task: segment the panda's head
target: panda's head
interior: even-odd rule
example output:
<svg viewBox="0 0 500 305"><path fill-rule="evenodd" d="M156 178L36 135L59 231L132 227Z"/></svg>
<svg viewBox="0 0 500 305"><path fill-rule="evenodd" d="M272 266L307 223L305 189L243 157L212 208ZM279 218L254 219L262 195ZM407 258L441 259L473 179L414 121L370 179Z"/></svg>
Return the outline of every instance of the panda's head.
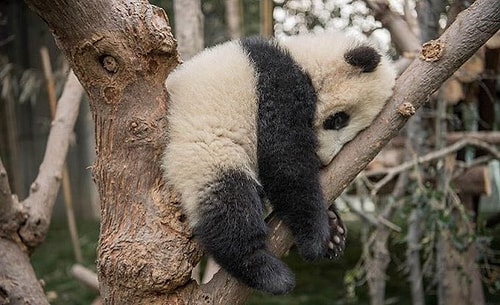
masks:
<svg viewBox="0 0 500 305"><path fill-rule="evenodd" d="M392 94L396 74L389 62L374 46L367 41L337 33L327 33L298 36L281 43L311 78L314 87L317 93L318 101L314 124L318 140L317 154L323 165L329 164L344 145L369 125L381 110L388 99Z"/></svg>

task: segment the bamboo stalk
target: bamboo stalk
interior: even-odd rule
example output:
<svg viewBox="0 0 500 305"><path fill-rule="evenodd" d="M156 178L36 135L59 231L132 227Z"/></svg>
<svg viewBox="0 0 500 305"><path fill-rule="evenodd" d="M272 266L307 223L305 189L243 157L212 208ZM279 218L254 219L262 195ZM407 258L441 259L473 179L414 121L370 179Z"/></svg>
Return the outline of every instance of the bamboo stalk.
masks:
<svg viewBox="0 0 500 305"><path fill-rule="evenodd" d="M260 32L261 36L265 38L270 38L272 37L274 32L273 29L273 1L271 0L261 0L260 3L260 24L261 22Z"/></svg>
<svg viewBox="0 0 500 305"><path fill-rule="evenodd" d="M78 263L83 263L83 257L79 240L72 200L70 178L67 165L65 163L62 174L62 185L66 216L70 233L71 240L75 258ZM57 100L55 92L55 87L50 59L48 51L46 47L42 47L40 51L46 83L52 121L55 117Z"/></svg>

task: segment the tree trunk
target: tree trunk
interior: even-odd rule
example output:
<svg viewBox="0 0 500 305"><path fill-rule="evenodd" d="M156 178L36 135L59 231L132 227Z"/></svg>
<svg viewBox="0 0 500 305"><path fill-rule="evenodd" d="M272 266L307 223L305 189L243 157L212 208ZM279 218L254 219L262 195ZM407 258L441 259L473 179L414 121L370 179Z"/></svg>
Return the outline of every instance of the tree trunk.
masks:
<svg viewBox="0 0 500 305"><path fill-rule="evenodd" d="M262 37L269 38L273 37L274 33L273 14L273 1L271 0L261 0L260 3L260 34Z"/></svg>
<svg viewBox="0 0 500 305"><path fill-rule="evenodd" d="M177 196L168 189L162 178L159 162L165 143L166 112L168 105L164 84L165 77L179 63L176 48L165 13L145 1L95 0L82 1L68 0L28 0L29 4L41 15L54 32L56 39L88 93L96 129L97 159L93 169L101 200L101 231L98 253L98 268L101 293L106 304L242 304L250 291L223 272L219 272L212 281L198 289L190 277L192 268L201 255L198 247L192 242L190 232L180 209ZM460 26L453 27L442 37L447 50L439 60L439 68L433 63L416 61L400 79L396 87L396 95L373 126L347 145L338 155L335 162L322 173L324 192L328 199L336 197L387 142L405 123L409 115L402 115L401 107L409 105L418 108L434 90L500 27L500 23L491 22L500 18L500 10L495 0L477 0L460 21ZM294 239L280 221L269 223L271 244L276 253L284 253L291 245Z"/></svg>
<svg viewBox="0 0 500 305"><path fill-rule="evenodd" d="M241 5L240 0L225 0L225 17L228 31L228 35L230 39L237 39L241 37Z"/></svg>
<svg viewBox="0 0 500 305"><path fill-rule="evenodd" d="M423 273L421 267L421 259L420 252L421 248L422 220L421 212L415 207L411 212L408 225L407 244L407 251L406 255L407 259L407 263L409 270L409 278L412 300L412 305L425 305L425 298L423 282Z"/></svg>
<svg viewBox="0 0 500 305"><path fill-rule="evenodd" d="M30 262L28 254L22 250L17 244L12 241L0 238L0 304L11 304L15 305L20 304L49 305L41 285L34 275L35 274Z"/></svg>
<svg viewBox="0 0 500 305"><path fill-rule="evenodd" d="M175 24L175 35L178 41L178 50L183 60L188 60L204 48L204 17L201 8L201 0L176 0L172 3L174 4Z"/></svg>
<svg viewBox="0 0 500 305"><path fill-rule="evenodd" d="M71 63L88 94L95 125L97 159L93 167L94 178L97 184L101 202L101 227L97 262L99 273L100 289L106 304L176 304L189 303L181 291L190 291L194 286L185 283L189 280L192 267L201 253L195 243L191 242L190 231L181 214L176 195L167 189L162 177L159 160L166 140L165 134L167 102L164 81L167 75L179 62L175 41L171 35L167 17L162 10L150 5L147 1L35 1L28 2L42 16L54 32L57 43Z"/></svg>
<svg viewBox="0 0 500 305"><path fill-rule="evenodd" d="M457 250L452 241L452 237L449 230L444 230L438 245L438 274L443 276L439 278L439 288L440 292L438 304L449 305L478 305L485 304L484 296L480 272L476 261L477 257L477 252L473 243L467 246L466 250L462 252ZM461 226L468 227L461 220Z"/></svg>
<svg viewBox="0 0 500 305"><path fill-rule="evenodd" d="M19 202L16 195L12 194L8 181L8 177L2 162L0 159L0 298L1 304L7 303L12 305L33 304L48 305L46 297L30 263L29 254L44 241L51 221L52 209L56 199L60 183L62 170L69 145L69 141L76 119L83 90L74 74L70 73L59 101L55 118L52 123L44 157L38 174L30 190L30 194L23 202Z"/></svg>
<svg viewBox="0 0 500 305"><path fill-rule="evenodd" d="M371 305L385 305L385 291L387 279L386 270L391 260L388 248L387 246L390 233L390 229L382 225L381 225L375 229L370 238L373 243L367 251L371 251L372 253L365 253L366 273L367 283L368 285Z"/></svg>

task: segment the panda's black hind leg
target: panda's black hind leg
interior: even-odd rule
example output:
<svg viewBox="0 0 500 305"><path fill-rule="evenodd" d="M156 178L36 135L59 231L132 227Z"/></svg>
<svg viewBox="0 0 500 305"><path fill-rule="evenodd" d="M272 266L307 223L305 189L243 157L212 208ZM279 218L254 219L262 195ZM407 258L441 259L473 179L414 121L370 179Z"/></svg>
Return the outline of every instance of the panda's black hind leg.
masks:
<svg viewBox="0 0 500 305"><path fill-rule="evenodd" d="M285 264L269 252L266 242L267 238L267 227L263 217L263 207L259 194L259 185L245 173L235 170L224 170L218 179L211 184L205 195L200 201L198 220L194 228L194 233L205 249L215 260L225 270L240 281L250 287L271 294L284 294L292 290L295 284L294 275Z"/></svg>

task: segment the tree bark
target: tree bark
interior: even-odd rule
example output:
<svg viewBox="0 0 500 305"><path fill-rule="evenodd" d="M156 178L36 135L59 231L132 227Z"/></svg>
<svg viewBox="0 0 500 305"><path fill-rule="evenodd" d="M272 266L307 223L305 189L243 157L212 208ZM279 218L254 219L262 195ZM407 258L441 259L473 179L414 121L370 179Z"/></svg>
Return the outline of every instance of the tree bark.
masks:
<svg viewBox="0 0 500 305"><path fill-rule="evenodd" d="M271 0L261 0L260 3L260 34L262 37L269 38L273 37L274 33L273 14L273 1Z"/></svg>
<svg viewBox="0 0 500 305"><path fill-rule="evenodd" d="M230 39L237 39L241 37L241 5L240 0L225 0L225 19L226 19L228 35Z"/></svg>
<svg viewBox="0 0 500 305"><path fill-rule="evenodd" d="M37 279L29 260L29 255L32 250L43 242L48 230L54 205L59 188L63 166L69 145L69 141L77 116L83 90L75 76L70 73L58 105L56 115L51 128L44 158L38 175L30 190L30 194L22 203L18 202L17 196L12 194L8 183L7 174L0 159L0 302L7 299L12 305L31 304L39 304L44 305L48 303L42 288Z"/></svg>
<svg viewBox="0 0 500 305"><path fill-rule="evenodd" d="M66 55L89 95L96 128L97 160L93 168L101 199L101 232L98 254L98 268L101 292L107 304L242 304L250 291L221 270L211 282L198 288L190 279L190 270L200 257L200 253L181 214L177 197L166 187L161 175L159 161L165 142L165 116L168 104L163 86L166 76L178 62L175 43L170 33L167 18L162 11L143 1L122 1L28 0L29 5L52 27L58 44ZM335 160L321 175L327 199L336 198L341 192L405 123L409 115L403 108L418 108L435 89L500 28L500 10L496 0L477 0L440 39L445 49L438 62L415 61L397 82L394 97L372 126L345 147ZM270 224L271 244L276 253L284 253L292 244L291 235L281 222L273 219Z"/></svg>
<svg viewBox="0 0 500 305"><path fill-rule="evenodd" d="M409 273L408 279L409 279L413 305L425 305L425 298L423 282L423 273L421 267L421 259L420 252L421 248L422 222L422 213L415 207L411 212L409 220L407 238L407 245L406 256Z"/></svg>
<svg viewBox="0 0 500 305"><path fill-rule="evenodd" d="M49 305L44 293L42 286L36 277L28 256L19 245L12 241L7 239L0 238L0 304L5 304L20 305L24 304Z"/></svg>
<svg viewBox="0 0 500 305"><path fill-rule="evenodd" d="M163 10L151 5L146 1L58 1L33 0L27 2L48 24L53 31L57 43L68 59L87 92L95 125L97 158L92 168L101 201L101 226L97 262L100 288L105 304L188 304L193 284L189 282L191 269L201 255L196 243L191 242L191 234L180 209L177 198L166 186L162 178L159 160L167 139L165 135L167 102L164 81L167 75L179 62L176 43L171 34L168 19Z"/></svg>
<svg viewBox="0 0 500 305"><path fill-rule="evenodd" d="M391 230L384 226L378 226L370 237L371 243L368 247L364 247L365 252L364 257L366 265L366 278L369 291L371 305L385 305L385 291L387 278L386 273L387 268L391 260L387 244Z"/></svg>
<svg viewBox="0 0 500 305"><path fill-rule="evenodd" d="M201 0L173 0L175 19L175 35L178 41L178 45L177 49L183 60L188 60L204 48L204 17L201 8Z"/></svg>

